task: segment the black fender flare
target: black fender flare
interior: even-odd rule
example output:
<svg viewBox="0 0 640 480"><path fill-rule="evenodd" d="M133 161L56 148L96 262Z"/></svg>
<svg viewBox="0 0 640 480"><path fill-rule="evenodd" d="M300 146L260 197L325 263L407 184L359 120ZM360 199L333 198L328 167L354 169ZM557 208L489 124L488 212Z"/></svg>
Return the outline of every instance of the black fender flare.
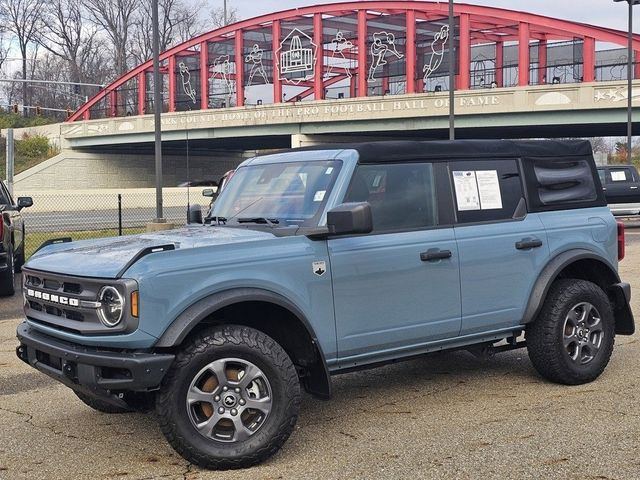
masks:
<svg viewBox="0 0 640 480"><path fill-rule="evenodd" d="M620 279L616 270L607 260L587 249L572 249L559 254L548 262L538 277L531 292L528 303L523 316L522 324L527 324L534 321L540 311L552 283L565 268L576 261L587 259L597 261L606 268L614 281L607 285L607 292L614 301L614 311L616 319L616 333L625 334L632 334L634 330L634 320L628 303L630 294L628 285L620 283Z"/></svg>
<svg viewBox="0 0 640 480"><path fill-rule="evenodd" d="M155 344L155 348L165 348L178 346L196 326L207 317L225 307L243 302L258 301L275 304L287 310L299 320L311 339L318 361L314 367L309 369L309 377L305 381L305 387L311 393L321 398L331 398L331 382L330 375L323 350L309 321L302 311L294 304L282 295L267 290L256 288L235 288L209 295L192 304L179 315L164 332Z"/></svg>

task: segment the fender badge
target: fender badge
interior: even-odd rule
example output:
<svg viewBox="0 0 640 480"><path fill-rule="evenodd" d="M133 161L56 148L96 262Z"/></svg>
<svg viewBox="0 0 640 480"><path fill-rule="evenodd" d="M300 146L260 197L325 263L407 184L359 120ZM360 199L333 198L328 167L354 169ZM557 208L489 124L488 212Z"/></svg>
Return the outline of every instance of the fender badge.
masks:
<svg viewBox="0 0 640 480"><path fill-rule="evenodd" d="M314 274L318 276L323 276L326 271L326 262L324 261L314 261L312 264L312 269Z"/></svg>

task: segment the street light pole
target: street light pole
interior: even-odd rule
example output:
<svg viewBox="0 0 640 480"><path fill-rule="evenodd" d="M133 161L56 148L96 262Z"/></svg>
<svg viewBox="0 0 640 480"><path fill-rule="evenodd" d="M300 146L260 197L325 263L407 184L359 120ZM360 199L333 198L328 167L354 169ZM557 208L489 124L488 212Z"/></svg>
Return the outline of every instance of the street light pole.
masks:
<svg viewBox="0 0 640 480"><path fill-rule="evenodd" d="M161 119L163 100L162 102L160 71L159 56L159 23L158 0L153 0L152 5L152 10L153 74L153 92L154 114L155 146L155 163L156 197L156 223L164 223L162 190L163 184L162 161ZM173 71L168 73L172 75Z"/></svg>
<svg viewBox="0 0 640 480"><path fill-rule="evenodd" d="M454 66L455 58L454 54L455 38L454 7L454 0L449 0L448 12L449 36L449 56L448 54L449 62L449 140L455 140L455 110L454 101L455 79L455 70Z"/></svg>
<svg viewBox="0 0 640 480"><path fill-rule="evenodd" d="M640 0L614 0L614 2L626 1L628 4L628 51L627 55L628 59L627 64L627 81L628 79L627 91L627 163L632 164L632 141L633 133L632 114L633 92L633 79L634 75L633 62L634 58L633 43L633 6L639 4L640 4Z"/></svg>

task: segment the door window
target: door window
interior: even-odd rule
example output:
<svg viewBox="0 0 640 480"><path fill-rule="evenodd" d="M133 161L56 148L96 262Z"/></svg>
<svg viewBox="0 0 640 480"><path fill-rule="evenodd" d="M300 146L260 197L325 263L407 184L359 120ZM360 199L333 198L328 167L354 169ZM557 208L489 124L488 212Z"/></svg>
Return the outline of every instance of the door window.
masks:
<svg viewBox="0 0 640 480"><path fill-rule="evenodd" d="M383 164L359 165L356 170L344 202L369 202L372 212L374 232L420 229L435 226L438 222L437 199L433 167L432 163L407 163L403 164Z"/></svg>
<svg viewBox="0 0 640 480"><path fill-rule="evenodd" d="M455 203L458 224L505 220L512 219L523 196L523 191L519 169L515 160L497 160L493 161L467 161L451 162L449 166L450 176L456 202Z"/></svg>

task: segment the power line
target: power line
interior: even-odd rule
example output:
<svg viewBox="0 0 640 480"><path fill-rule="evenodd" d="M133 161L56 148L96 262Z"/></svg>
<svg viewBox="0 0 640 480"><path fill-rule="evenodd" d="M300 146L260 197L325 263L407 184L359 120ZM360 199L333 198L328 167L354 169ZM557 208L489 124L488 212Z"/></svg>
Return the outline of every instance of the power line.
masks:
<svg viewBox="0 0 640 480"><path fill-rule="evenodd" d="M62 85L73 86L86 86L103 88L106 86L102 84L97 84L77 82L52 81L46 80L32 80L0 78L0 82L11 83L23 83L46 84Z"/></svg>

